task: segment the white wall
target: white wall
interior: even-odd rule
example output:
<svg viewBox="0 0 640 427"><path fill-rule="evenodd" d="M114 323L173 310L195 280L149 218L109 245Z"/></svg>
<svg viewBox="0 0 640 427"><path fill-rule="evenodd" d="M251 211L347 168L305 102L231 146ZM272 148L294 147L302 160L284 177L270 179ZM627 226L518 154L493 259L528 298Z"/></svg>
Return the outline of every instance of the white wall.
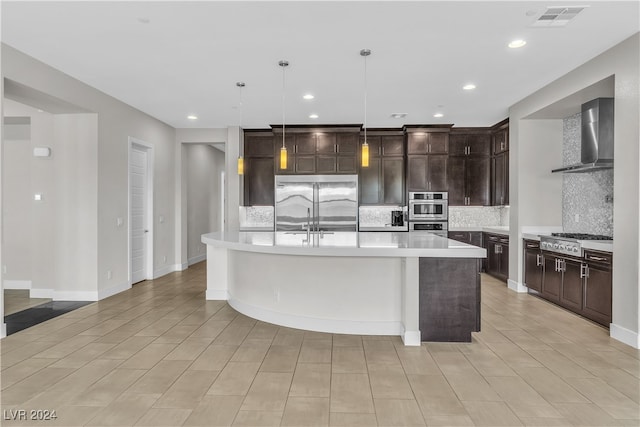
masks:
<svg viewBox="0 0 640 427"><path fill-rule="evenodd" d="M2 49L2 73L4 77L97 114L97 149L95 154L97 179L92 183L88 183L90 189L81 189L84 193L91 192L97 197L97 214L80 212L84 224L96 221L96 236L85 236L83 248L88 251L95 250L96 268L92 274L97 284L97 290L100 298L129 287L128 224L118 228L116 218L128 218L128 138L132 137L153 144L155 152L154 197L154 269L159 275L176 269L175 248L175 182L174 177L175 129L53 68L3 44ZM112 279L107 279L107 270L112 270ZM164 216L165 222L159 223L159 216ZM121 64L125 67L131 64Z"/></svg>
<svg viewBox="0 0 640 427"><path fill-rule="evenodd" d="M187 172L188 164L186 152L188 146L192 144L224 144L226 150L227 140L229 131L226 127L219 129L176 129L176 134L174 150L175 162L175 173L174 178L176 191L175 196L175 215L176 219L175 228L176 241L175 252L175 257L182 269L188 268L188 261L189 257L188 252L189 243L188 232L188 203L187 180ZM229 190L225 190L225 198L228 191Z"/></svg>
<svg viewBox="0 0 640 427"><path fill-rule="evenodd" d="M220 231L221 201L220 176L224 169L224 152L205 144L185 144L187 185L187 223L188 245L188 264L192 264L206 258L206 246L201 241L201 235L211 232Z"/></svg>
<svg viewBox="0 0 640 427"><path fill-rule="evenodd" d="M629 38L512 106L510 110L510 162L511 240L519 243L510 245L510 279L521 283L522 266L521 229L537 220L542 225L561 220L561 175L551 175L549 171L561 164L562 120L550 120L557 123L545 124L543 120L526 120L527 116L612 75L615 77L615 109L614 224L613 320L611 327L611 336L636 347L640 347L640 294L639 290L640 268L640 152L639 148L640 90L640 32Z"/></svg>
<svg viewBox="0 0 640 427"><path fill-rule="evenodd" d="M31 172L32 150L30 132L30 124L17 125L5 124L4 157L6 163L2 169L3 173L3 186L1 192L4 202L2 215L5 226L3 238L3 244L12 250L6 252L3 258L3 266L6 270L3 274L5 289L19 289L30 286L32 277L31 270L32 253L31 246L31 232L33 196L31 190Z"/></svg>
<svg viewBox="0 0 640 427"><path fill-rule="evenodd" d="M2 178L3 174L4 150L4 126L2 118L4 117L4 79L0 77L0 190L4 183ZM6 325L4 322L4 294L3 275L0 273L0 338L4 338L6 335ZM4 237L4 227L2 223L2 217L1 213L3 208L3 202L0 194L0 266L3 265L4 257L4 250L1 243Z"/></svg>

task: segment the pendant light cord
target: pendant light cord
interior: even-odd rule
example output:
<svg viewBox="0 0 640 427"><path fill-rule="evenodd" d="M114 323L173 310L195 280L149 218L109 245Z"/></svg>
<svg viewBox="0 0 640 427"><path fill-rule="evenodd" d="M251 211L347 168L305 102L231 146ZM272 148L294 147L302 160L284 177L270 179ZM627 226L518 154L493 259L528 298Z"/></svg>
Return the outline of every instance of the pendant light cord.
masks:
<svg viewBox="0 0 640 427"><path fill-rule="evenodd" d="M367 144L367 91L368 87L367 78L367 55L365 55L364 58L364 75L365 73L364 79L365 87L364 106L364 110L365 114L364 117L364 143Z"/></svg>
<svg viewBox="0 0 640 427"><path fill-rule="evenodd" d="M285 146L285 70L287 63L286 65L282 65L283 72L282 81L282 117L283 115L282 124L283 136L282 147L283 149L287 148Z"/></svg>

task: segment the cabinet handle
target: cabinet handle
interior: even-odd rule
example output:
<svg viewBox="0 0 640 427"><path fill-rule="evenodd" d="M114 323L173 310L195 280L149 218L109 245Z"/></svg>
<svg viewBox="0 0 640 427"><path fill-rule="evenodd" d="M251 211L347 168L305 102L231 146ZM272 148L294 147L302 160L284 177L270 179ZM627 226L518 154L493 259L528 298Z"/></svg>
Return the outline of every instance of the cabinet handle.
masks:
<svg viewBox="0 0 640 427"><path fill-rule="evenodd" d="M557 257L555 260L555 271L558 272L559 272L559 260Z"/></svg>
<svg viewBox="0 0 640 427"><path fill-rule="evenodd" d="M536 266L541 266L542 264L542 259L541 254L536 254Z"/></svg>
<svg viewBox="0 0 640 427"><path fill-rule="evenodd" d="M608 259L603 257L594 256L589 254L588 259L598 261L608 261Z"/></svg>
<svg viewBox="0 0 640 427"><path fill-rule="evenodd" d="M429 143L427 147L428 148L427 152L430 153L431 151L431 144Z"/></svg>
<svg viewBox="0 0 640 427"><path fill-rule="evenodd" d="M562 272L566 272L566 260L561 260L561 265L560 263L561 269Z"/></svg>
<svg viewBox="0 0 640 427"><path fill-rule="evenodd" d="M589 270L588 265L584 264L581 264L580 277L581 278L588 278L589 276Z"/></svg>
<svg viewBox="0 0 640 427"><path fill-rule="evenodd" d="M504 150L504 142L501 142L500 145L500 149L503 150Z"/></svg>

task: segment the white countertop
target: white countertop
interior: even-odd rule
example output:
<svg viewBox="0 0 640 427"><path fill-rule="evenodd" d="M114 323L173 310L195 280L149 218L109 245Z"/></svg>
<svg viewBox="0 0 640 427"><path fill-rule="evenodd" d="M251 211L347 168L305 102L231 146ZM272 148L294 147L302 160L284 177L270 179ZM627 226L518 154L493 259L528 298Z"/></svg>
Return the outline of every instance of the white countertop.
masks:
<svg viewBox="0 0 640 427"><path fill-rule="evenodd" d="M509 235L509 226L477 226L475 227L450 227L448 231L465 231L480 232L484 232L502 235L507 236Z"/></svg>
<svg viewBox="0 0 640 427"><path fill-rule="evenodd" d="M475 246L442 237L426 232L336 232L332 234L326 233L321 238L318 234L312 235L311 244L303 242L306 238L306 233L270 232L216 232L202 235L201 242L216 247L242 251L290 255L315 256L391 257L473 258L486 258L486 250Z"/></svg>

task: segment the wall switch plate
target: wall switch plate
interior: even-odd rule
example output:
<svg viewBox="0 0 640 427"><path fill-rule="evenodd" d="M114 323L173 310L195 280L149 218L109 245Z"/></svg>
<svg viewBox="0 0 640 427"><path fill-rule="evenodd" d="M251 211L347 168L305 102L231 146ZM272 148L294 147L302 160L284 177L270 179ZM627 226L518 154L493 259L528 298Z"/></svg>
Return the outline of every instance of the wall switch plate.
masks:
<svg viewBox="0 0 640 427"><path fill-rule="evenodd" d="M39 194L34 194L34 201L41 201L42 199L42 194L37 193Z"/></svg>
<svg viewBox="0 0 640 427"><path fill-rule="evenodd" d="M7 267L8 266L4 265L2 267L2 273L5 274L7 273Z"/></svg>
<svg viewBox="0 0 640 427"><path fill-rule="evenodd" d="M165 216L161 215L159 217L159 223L164 223L164 217Z"/></svg>
<svg viewBox="0 0 640 427"><path fill-rule="evenodd" d="M111 270L107 270L107 279L110 280L112 279L112 272Z"/></svg>
<svg viewBox="0 0 640 427"><path fill-rule="evenodd" d="M167 256L165 256L167 255L163 256L163 263L166 263L167 261Z"/></svg>
<svg viewBox="0 0 640 427"><path fill-rule="evenodd" d="M116 220L117 227L121 227L123 224L123 219L122 217L118 217Z"/></svg>

